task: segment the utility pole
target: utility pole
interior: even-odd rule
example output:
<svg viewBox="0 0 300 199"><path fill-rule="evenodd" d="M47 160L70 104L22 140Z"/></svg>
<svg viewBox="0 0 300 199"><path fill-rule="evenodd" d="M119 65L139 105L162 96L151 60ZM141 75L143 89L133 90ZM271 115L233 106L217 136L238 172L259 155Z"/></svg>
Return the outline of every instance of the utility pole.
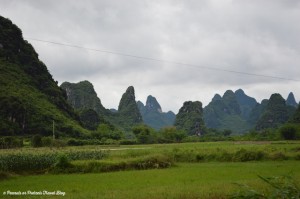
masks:
<svg viewBox="0 0 300 199"><path fill-rule="evenodd" d="M55 123L53 119L53 140L55 140Z"/></svg>

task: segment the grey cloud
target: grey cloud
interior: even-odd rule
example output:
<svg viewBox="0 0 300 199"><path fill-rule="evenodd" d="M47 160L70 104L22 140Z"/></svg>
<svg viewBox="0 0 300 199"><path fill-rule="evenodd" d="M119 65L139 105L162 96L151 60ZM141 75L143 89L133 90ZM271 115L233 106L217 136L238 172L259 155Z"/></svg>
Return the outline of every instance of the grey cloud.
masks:
<svg viewBox="0 0 300 199"><path fill-rule="evenodd" d="M79 81L85 79L89 80L93 83L105 107L117 107L119 99L128 86L133 84L136 88L137 99L146 99L147 95L152 94L158 99L165 111L171 109L176 112L185 100L197 100L202 101L204 105L208 103L216 92L222 94L228 89L236 89L241 88L251 95L259 99L267 98L271 91L285 94L290 91L294 92L296 96L300 97L300 90L298 82L251 76L206 69L202 67L210 67L242 72L284 77L294 79L299 79L300 51L300 26L297 25L300 19L300 2L295 0L248 0L244 1L234 0L192 0L188 1L172 0L161 1L157 0L131 0L127 1L93 0L81 1L63 0L59 1L11 0L0 0L0 11L3 16L12 19L23 31L24 36L64 43L68 43L91 48L118 52L140 56L195 65L193 66L178 65L165 62L152 61L97 52L45 44L29 40L33 44L55 79L59 81Z"/></svg>

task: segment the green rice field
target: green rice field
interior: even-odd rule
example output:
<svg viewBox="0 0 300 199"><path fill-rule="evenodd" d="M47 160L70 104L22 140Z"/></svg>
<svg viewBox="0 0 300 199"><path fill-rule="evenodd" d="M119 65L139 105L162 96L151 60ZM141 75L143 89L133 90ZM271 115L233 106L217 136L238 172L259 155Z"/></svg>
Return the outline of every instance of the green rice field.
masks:
<svg viewBox="0 0 300 199"><path fill-rule="evenodd" d="M70 170L71 172L65 172L54 173L46 169L41 173L21 172L9 172L9 178L0 180L0 197L5 198L122 198L190 198L228 198L242 188L238 184L247 185L264 193L270 192L270 186L263 182L258 176L267 177L289 175L299 184L300 178L300 164L299 160L300 148L300 142L214 142L210 143L193 143L158 145L120 146L103 147L99 146L69 147L58 149L41 148L37 149L27 148L16 150L0 150L0 157L15 154L39 154L68 153L78 151L82 154L100 151L106 154L100 158L89 159L79 158L69 162L76 168L82 168L90 162L102 168L104 164L109 166L107 170L100 169L84 170ZM165 168L117 166L138 160L142 162L156 156L164 156L156 159L171 162L170 166ZM9 195L14 194L24 194L23 196Z"/></svg>

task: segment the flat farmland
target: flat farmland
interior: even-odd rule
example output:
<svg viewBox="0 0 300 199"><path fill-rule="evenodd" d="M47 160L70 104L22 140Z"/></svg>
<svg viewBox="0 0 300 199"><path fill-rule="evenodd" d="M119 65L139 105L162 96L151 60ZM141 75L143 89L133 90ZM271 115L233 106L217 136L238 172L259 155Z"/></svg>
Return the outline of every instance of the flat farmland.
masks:
<svg viewBox="0 0 300 199"><path fill-rule="evenodd" d="M0 197L7 198L14 198L18 196L7 196L6 191L26 193L29 191L39 193L54 193L57 195L35 195L34 198L157 198L228 198L232 193L236 192L241 188L236 184L244 184L266 193L270 191L270 187L257 176L269 177L287 175L291 176L298 183L300 179L300 167L299 160L300 142L212 142L210 143L193 143L158 145L121 146L107 147L96 146L68 147L61 149L52 149L44 148L36 149L28 148L17 150L2 150L0 155L7 155L17 153L25 154L36 153L41 154L45 153L78 151L103 150L107 153L101 160L75 160L70 163L76 165L86 164L86 162L96 162L100 165L104 162L117 164L138 158L160 155L166 156L173 163L165 169L157 168L136 169L128 167L112 167L116 169L109 171L96 170L99 172L75 172L66 174L62 172L55 174L46 171L42 174L12 174L10 178L0 181ZM25 195L21 198L32 198L34 195ZM61 191L65 196L59 195L57 191Z"/></svg>

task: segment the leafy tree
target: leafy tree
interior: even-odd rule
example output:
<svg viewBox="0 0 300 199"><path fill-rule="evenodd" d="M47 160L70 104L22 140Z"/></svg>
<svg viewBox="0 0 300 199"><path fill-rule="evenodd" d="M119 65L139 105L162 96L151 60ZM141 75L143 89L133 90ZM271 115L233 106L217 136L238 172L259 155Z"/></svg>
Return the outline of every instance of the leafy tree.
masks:
<svg viewBox="0 0 300 199"><path fill-rule="evenodd" d="M286 124L279 129L281 130L279 130L281 135L283 139L288 140L295 140L297 137L297 129L295 125L291 124Z"/></svg>
<svg viewBox="0 0 300 199"><path fill-rule="evenodd" d="M153 129L145 125L140 125L132 128L132 131L133 133L136 137L139 143L144 144L148 144L156 142L156 137Z"/></svg>
<svg viewBox="0 0 300 199"><path fill-rule="evenodd" d="M33 147L42 147L43 146L42 137L41 135L36 135L32 137L32 142L31 143Z"/></svg>
<svg viewBox="0 0 300 199"><path fill-rule="evenodd" d="M162 137L164 142L180 142L187 136L182 130L180 131L175 128L177 127L165 127L160 130L160 133Z"/></svg>

